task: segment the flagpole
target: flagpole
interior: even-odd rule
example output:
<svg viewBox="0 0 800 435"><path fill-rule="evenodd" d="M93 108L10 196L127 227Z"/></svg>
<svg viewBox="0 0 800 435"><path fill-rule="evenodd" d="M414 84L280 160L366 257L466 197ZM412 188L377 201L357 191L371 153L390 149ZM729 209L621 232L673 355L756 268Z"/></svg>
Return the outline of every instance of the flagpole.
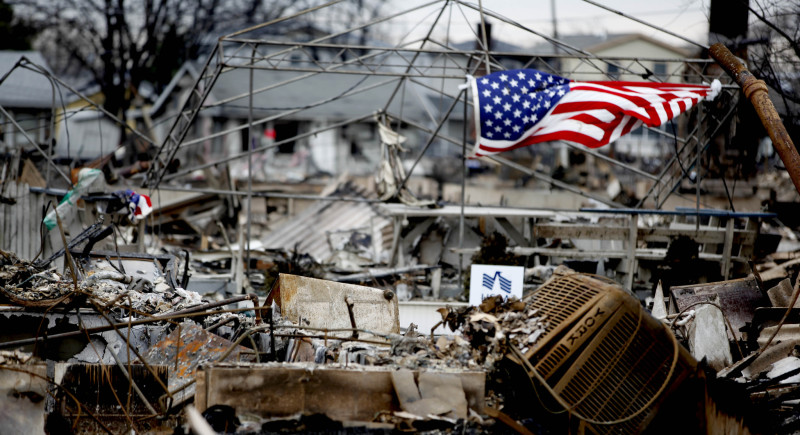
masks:
<svg viewBox="0 0 800 435"><path fill-rule="evenodd" d="M486 75L491 73L490 61L489 54L490 48L488 44L488 40L486 30L484 11L482 5L482 0L478 0L480 18L481 22L482 40L484 51L485 59L485 63Z"/></svg>
<svg viewBox="0 0 800 435"><path fill-rule="evenodd" d="M464 96L463 123L462 140L462 154L461 158L462 162L461 199L461 204L459 224L459 264L458 268L459 274L459 283L462 287L463 291L463 249L464 235L465 213L465 188L467 173L466 160L468 111L468 93L465 91Z"/></svg>

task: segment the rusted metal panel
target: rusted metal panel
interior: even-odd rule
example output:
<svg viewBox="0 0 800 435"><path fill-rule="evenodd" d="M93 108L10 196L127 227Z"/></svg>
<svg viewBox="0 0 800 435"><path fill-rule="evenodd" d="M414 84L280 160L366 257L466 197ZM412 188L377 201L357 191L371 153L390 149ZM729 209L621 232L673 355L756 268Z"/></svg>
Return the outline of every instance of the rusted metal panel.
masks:
<svg viewBox="0 0 800 435"><path fill-rule="evenodd" d="M321 413L339 421L372 421L377 413L402 410L392 382L392 369L374 368L346 369L297 364L258 364L260 365L237 366L224 365L204 366L197 371L197 390L195 403L200 411L215 405L226 405L234 407L238 413L249 413L266 417L284 417L301 413ZM484 399L485 372L456 371L447 373L425 372L427 380L418 381L435 390L437 386L436 382L427 382L439 375L446 376L447 380L458 379L469 407L480 413ZM414 372L414 377L419 379L421 372ZM447 386L452 387L455 383L449 382Z"/></svg>
<svg viewBox="0 0 800 435"><path fill-rule="evenodd" d="M385 334L386 333L399 333L399 314L397 298L390 292L368 287L285 274L281 274L278 279L276 300L280 306L282 316L296 323L317 328L352 328L346 298L350 298L353 304L352 311L357 328ZM350 332L338 332L330 335L349 336Z"/></svg>
<svg viewBox="0 0 800 435"><path fill-rule="evenodd" d="M769 302L759 288L756 279L751 277L718 282L671 287L670 291L672 307L678 312L688 308L695 303L710 301L714 295L719 295L719 303L725 315L730 322L736 339L741 341L742 333L738 330L747 323L752 321L756 308L769 306Z"/></svg>
<svg viewBox="0 0 800 435"><path fill-rule="evenodd" d="M250 362L256 360L252 351L242 346L236 346L231 342L215 334L207 332L198 325L192 322L185 322L180 325L163 340L156 344L142 357L150 364L166 365L169 369L168 386L174 397L177 404L194 395L195 386L193 382L196 369L200 364L227 361L231 362L244 361Z"/></svg>

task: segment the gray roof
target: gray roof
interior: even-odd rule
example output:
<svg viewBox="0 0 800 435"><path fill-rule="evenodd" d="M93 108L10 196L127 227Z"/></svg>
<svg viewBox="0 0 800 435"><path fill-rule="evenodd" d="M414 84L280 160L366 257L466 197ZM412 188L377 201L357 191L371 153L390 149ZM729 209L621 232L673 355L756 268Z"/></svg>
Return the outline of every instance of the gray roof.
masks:
<svg viewBox="0 0 800 435"><path fill-rule="evenodd" d="M438 117L452 100L410 81L392 98L399 81L397 76L372 74L363 68L353 66L340 72L315 73L274 69L257 69L253 71L253 114L256 119L279 114L281 118L300 120L324 119L331 120L344 120L370 115L387 107L388 113L401 114L404 119L429 121L428 112ZM234 68L223 71L214 84L201 115L244 119L248 117L248 93L250 89L250 68ZM176 89L182 77L188 75L194 82L203 66L188 63L183 65L159 96L150 110L151 116L158 116L168 100L175 97ZM447 82L451 93L458 92L456 88L462 81L451 81ZM432 83L431 79L419 79L438 89L441 85L441 80ZM460 111L454 111L450 118L460 119ZM384 67L383 71L398 70L402 67ZM215 103L230 100L220 106Z"/></svg>
<svg viewBox="0 0 800 435"><path fill-rule="evenodd" d="M49 109L52 105L52 87L49 80L41 74L30 70L17 67L0 85L0 105L7 109L22 108ZM33 63L43 67L49 71L47 64L41 54L35 51L0 51L0 79L11 70L23 56Z"/></svg>
<svg viewBox="0 0 800 435"><path fill-rule="evenodd" d="M398 83L398 77L371 75L368 71L360 70L355 74L326 73L313 75L294 81L308 73L292 71L266 70L255 70L253 86L255 90L280 83L285 84L253 95L254 116L261 117L291 112L289 117L295 119L319 119L342 120L369 115L384 108L388 103L388 112L401 114L410 119L425 119L426 98L432 91L413 83L406 83L405 97L399 93L391 100ZM249 90L249 69L242 68L223 72L216 82L212 91L213 100L220 101L239 95L246 95ZM246 118L248 114L248 98L243 98L225 104L219 111L227 116Z"/></svg>
<svg viewBox="0 0 800 435"><path fill-rule="evenodd" d="M529 49L521 46L496 39L491 42L492 51L503 53L528 53ZM453 48L464 51L480 50L480 44L476 44L476 40L468 40L452 44Z"/></svg>
<svg viewBox="0 0 800 435"><path fill-rule="evenodd" d="M601 35L583 34L563 35L559 36L558 41L566 45L563 46L559 45L558 53L564 54L568 51L572 52L572 50L566 50L567 46L583 50L601 43L630 35L626 33L621 34L609 34ZM556 45L547 41L543 41L530 49L531 54L541 55L556 54Z"/></svg>

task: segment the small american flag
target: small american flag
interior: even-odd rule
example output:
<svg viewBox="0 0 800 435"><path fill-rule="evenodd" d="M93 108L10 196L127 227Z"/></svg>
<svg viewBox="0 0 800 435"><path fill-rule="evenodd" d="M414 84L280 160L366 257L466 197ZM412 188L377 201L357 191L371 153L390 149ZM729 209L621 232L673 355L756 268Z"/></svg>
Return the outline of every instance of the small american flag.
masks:
<svg viewBox="0 0 800 435"><path fill-rule="evenodd" d="M702 99L713 99L722 87L717 80L711 85L611 81L579 82L531 69L520 69L497 72L472 80L476 127L479 133L474 152L475 157L486 156L541 142L564 140L595 148L608 144L642 125L658 126L693 107Z"/></svg>

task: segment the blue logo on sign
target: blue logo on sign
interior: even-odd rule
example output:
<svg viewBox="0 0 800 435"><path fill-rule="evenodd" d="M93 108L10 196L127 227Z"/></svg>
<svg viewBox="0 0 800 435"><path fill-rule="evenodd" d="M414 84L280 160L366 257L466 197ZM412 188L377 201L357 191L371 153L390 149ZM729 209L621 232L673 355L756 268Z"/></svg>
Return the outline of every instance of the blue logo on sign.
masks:
<svg viewBox="0 0 800 435"><path fill-rule="evenodd" d="M511 292L511 281L508 279L502 276L500 271L497 271L494 276L484 273L482 281L484 287L490 290L493 290L495 280L499 280L500 288L503 291L510 294Z"/></svg>

